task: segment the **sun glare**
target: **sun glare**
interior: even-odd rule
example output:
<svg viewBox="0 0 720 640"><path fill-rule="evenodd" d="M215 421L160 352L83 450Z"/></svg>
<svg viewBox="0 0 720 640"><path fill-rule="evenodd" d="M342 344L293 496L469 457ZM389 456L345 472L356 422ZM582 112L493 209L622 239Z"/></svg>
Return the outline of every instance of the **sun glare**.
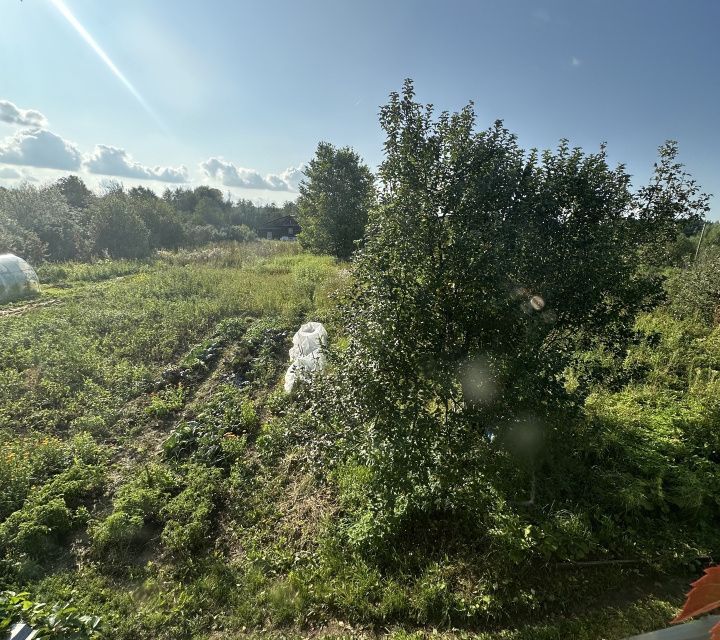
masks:
<svg viewBox="0 0 720 640"><path fill-rule="evenodd" d="M113 73L135 98L150 116L164 129L166 128L164 124L139 92L121 71L97 42L78 20L63 0L50 0L51 4L56 8Z"/></svg>

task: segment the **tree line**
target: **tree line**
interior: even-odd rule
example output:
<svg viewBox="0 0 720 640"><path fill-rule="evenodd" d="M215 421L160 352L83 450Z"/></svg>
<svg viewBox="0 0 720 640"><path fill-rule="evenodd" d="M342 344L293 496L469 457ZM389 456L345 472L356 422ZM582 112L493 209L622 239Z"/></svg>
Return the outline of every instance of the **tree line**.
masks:
<svg viewBox="0 0 720 640"><path fill-rule="evenodd" d="M46 261L86 260L98 257L125 258L143 258L158 250L201 245L226 240L246 241L254 238L257 230L267 221L277 217L296 214L296 205L290 202L281 207L274 204L258 205L247 199L232 200L216 188L206 187L168 189L160 196L150 189L140 186L127 189L119 183L109 183L101 194L93 193L78 176L68 175L51 184L38 187L27 183L13 188L0 188L0 253L13 252L34 263Z"/></svg>

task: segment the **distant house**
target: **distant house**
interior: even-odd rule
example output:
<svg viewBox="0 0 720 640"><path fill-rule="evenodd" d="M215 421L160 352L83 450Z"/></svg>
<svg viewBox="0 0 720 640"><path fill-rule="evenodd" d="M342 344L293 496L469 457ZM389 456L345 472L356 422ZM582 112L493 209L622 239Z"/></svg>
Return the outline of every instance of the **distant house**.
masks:
<svg viewBox="0 0 720 640"><path fill-rule="evenodd" d="M258 237L268 239L291 240L295 240L297 235L301 232L301 228L295 217L291 215L288 215L269 221L258 230Z"/></svg>

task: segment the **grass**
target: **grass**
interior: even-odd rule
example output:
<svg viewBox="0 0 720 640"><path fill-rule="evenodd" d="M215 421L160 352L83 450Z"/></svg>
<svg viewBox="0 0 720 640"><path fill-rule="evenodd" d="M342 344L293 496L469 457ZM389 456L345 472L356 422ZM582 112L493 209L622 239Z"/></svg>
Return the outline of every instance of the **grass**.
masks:
<svg viewBox="0 0 720 640"><path fill-rule="evenodd" d="M689 579L657 575L651 583L631 569L547 573L517 593L517 619L496 606L497 585L483 584L482 557L455 553L450 540L436 540L434 548L396 559L392 571L348 550L332 535L340 508L332 489L313 468L314 451L304 433L297 401L279 389L292 333L307 319L328 320L332 291L346 282L343 272L331 258L303 255L295 244L264 242L162 254L151 260L57 265L40 270L45 285L38 301L57 300L52 306L38 306L0 320L0 589L26 590L46 602L73 602L78 610L102 617L106 637L120 639L354 637L452 637L486 639L618 638L665 625L675 612ZM556 604L542 607L534 590L551 581Z"/></svg>
<svg viewBox="0 0 720 640"><path fill-rule="evenodd" d="M620 607L601 607L586 615L553 620L538 624L529 624L516 629L510 629L494 632L475 632L458 629L427 628L420 630L404 629L390 626L379 633L388 640L569 640L618 640L647 631L666 627L669 618L675 614L674 598L667 599L657 596L637 600ZM336 622L325 627L306 632L270 631L242 633L237 635L218 634L215 638L254 640L300 640L309 637L326 640L347 640L378 638L377 631Z"/></svg>
<svg viewBox="0 0 720 640"><path fill-rule="evenodd" d="M312 308L316 283L331 276L334 268L330 259L286 254L282 245L276 255L258 259L249 266L182 265L162 261L153 268L133 262L135 269L110 269L106 263L62 267L72 281L84 285L65 295L62 304L3 319L3 338L0 348L0 425L14 425L14 431L56 431L101 430L111 424L122 406L145 389L159 375L163 367L183 354L191 345L208 335L221 320L239 315L278 315L292 321L302 319ZM127 273L121 280L107 280L106 273Z"/></svg>

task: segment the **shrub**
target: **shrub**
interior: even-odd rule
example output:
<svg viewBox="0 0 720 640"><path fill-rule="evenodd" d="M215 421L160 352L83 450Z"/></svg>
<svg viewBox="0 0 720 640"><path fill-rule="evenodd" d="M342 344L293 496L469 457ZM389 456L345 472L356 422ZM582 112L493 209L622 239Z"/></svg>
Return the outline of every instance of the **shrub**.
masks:
<svg viewBox="0 0 720 640"><path fill-rule="evenodd" d="M216 508L215 501L222 490L222 475L219 469L210 469L197 465L189 465L183 469L187 482L185 488L162 508L161 517L166 521L161 538L162 543L170 554L183 558L188 558L209 544L214 512Z"/></svg>
<svg viewBox="0 0 720 640"><path fill-rule="evenodd" d="M130 550L140 548L152 537L154 528L159 527L162 523L161 511L177 487L177 477L168 469L159 464L146 465L144 469L119 489L113 501L113 512L102 521L96 524L91 531L92 544L95 551L112 555L121 558Z"/></svg>
<svg viewBox="0 0 720 640"><path fill-rule="evenodd" d="M707 324L720 323L720 251L714 249L706 254L697 262L685 269L679 270L670 278L667 285L671 301L669 307L671 311L676 317L685 319L696 318Z"/></svg>
<svg viewBox="0 0 720 640"><path fill-rule="evenodd" d="M99 617L81 614L71 602L59 603L52 606L44 603L30 600L30 594L26 592L17 593L10 591L0 592L0 633L6 633L12 625L19 622L24 622L31 626L35 633L33 637L39 639L81 640L101 637L102 631L101 619Z"/></svg>
<svg viewBox="0 0 720 640"><path fill-rule="evenodd" d="M15 188L0 190L0 227L4 227L0 233L0 245L4 233L8 234L5 247L0 246L0 252L16 251L35 264L45 260L57 261L88 257L88 233L82 228L80 214L76 209L71 208L57 187L45 187L39 188L26 184ZM7 218L10 224L6 226L2 224L3 218Z"/></svg>
<svg viewBox="0 0 720 640"><path fill-rule="evenodd" d="M98 497L104 487L105 473L101 467L89 465L77 460L68 469L54 476L49 482L31 491L22 507L10 515L4 522L0 523L0 548L37 559L42 559L58 550L69 534L82 525L86 524L89 516L87 506L91 505L94 498Z"/></svg>

